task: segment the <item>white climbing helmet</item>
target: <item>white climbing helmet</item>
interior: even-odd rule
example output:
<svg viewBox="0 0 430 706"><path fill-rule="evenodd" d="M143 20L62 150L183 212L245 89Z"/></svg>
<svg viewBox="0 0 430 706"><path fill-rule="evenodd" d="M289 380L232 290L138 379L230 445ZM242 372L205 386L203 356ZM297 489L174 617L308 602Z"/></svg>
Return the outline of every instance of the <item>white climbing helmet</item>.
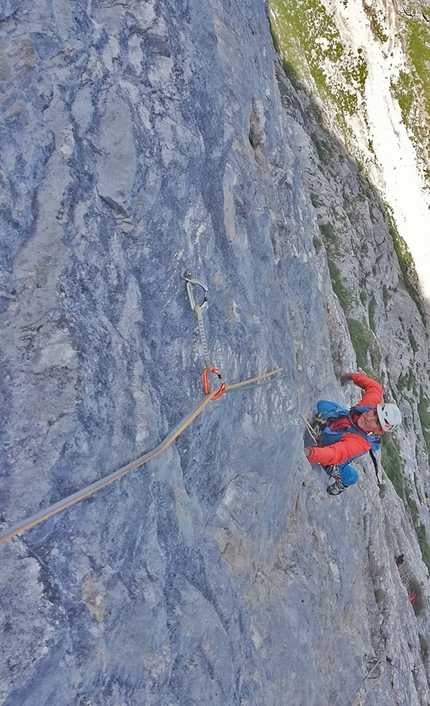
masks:
<svg viewBox="0 0 430 706"><path fill-rule="evenodd" d="M402 417L401 413L399 409L396 404L390 403L381 403L376 406L377 415L381 426L384 432L391 432L395 430L402 422Z"/></svg>

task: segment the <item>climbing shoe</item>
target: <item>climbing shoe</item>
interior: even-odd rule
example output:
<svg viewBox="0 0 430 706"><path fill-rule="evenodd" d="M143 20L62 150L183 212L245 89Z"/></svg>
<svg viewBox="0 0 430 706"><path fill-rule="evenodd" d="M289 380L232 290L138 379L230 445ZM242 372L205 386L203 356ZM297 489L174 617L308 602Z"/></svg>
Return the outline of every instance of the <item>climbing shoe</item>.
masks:
<svg viewBox="0 0 430 706"><path fill-rule="evenodd" d="M346 490L348 486L344 484L339 480L341 479L336 479L335 482L327 487L327 493L333 496L339 495L340 494Z"/></svg>

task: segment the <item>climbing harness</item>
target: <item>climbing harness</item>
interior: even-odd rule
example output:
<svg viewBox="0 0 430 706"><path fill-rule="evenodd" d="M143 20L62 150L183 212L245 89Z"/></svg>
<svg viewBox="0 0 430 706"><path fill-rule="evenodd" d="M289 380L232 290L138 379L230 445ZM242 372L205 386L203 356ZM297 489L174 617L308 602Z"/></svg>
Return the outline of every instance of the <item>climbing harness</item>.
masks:
<svg viewBox="0 0 430 706"><path fill-rule="evenodd" d="M11 527L0 532L0 544L9 539L36 525L63 510L90 496L96 492L148 462L166 450L172 443L191 423L204 409L210 402L219 398L224 392L257 383L281 372L283 368L279 367L271 371L252 378L229 385L223 382L215 394L211 393L208 384L204 399L197 405L195 409L182 420L158 446L116 471L76 492L28 518L17 523ZM207 302L207 288L200 281L191 279L191 273L186 269L186 278L182 272L182 278L187 282L187 291L191 307L195 313L198 323L200 319L199 331L205 355L205 371L209 374L208 363L210 363L201 315L203 308ZM200 286L204 292L204 300L202 305L196 305L191 286ZM213 370L211 365L211 370L221 378L221 374L217 369Z"/></svg>
<svg viewBox="0 0 430 706"><path fill-rule="evenodd" d="M198 280L192 278L192 272L188 269L183 269L181 273L181 277L186 283L186 288L191 308L193 311L197 322L200 339L202 345L205 367L202 374L203 380L203 387L205 395L210 393L209 374L211 372L215 374L222 381L222 376L220 370L216 367L212 365L209 354L204 327L203 317L203 313L208 307L208 287ZM203 300L202 304L196 304L193 292L193 286L198 287L203 290ZM222 382L221 386L211 399L214 400L218 399L226 390L226 383Z"/></svg>

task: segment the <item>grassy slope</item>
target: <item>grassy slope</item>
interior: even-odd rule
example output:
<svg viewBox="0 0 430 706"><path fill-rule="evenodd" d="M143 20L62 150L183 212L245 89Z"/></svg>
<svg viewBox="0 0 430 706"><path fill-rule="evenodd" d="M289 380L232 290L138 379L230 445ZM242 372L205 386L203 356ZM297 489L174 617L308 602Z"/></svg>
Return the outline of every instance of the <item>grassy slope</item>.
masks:
<svg viewBox="0 0 430 706"><path fill-rule="evenodd" d="M342 43L340 34L333 17L320 0L269 0L270 17L274 36L285 61L306 83L312 82L321 100L329 107L329 111L335 118L335 124L343 136L347 146L351 147L348 119L362 107L363 117L366 122L364 98L364 89L368 71L364 55L360 48L355 54ZM430 27L423 19L411 18L405 15L397 17L400 24L407 67L391 85L393 96L399 103L403 120L410 133L430 185ZM385 45L388 39L387 31L382 13L366 2L362 3L369 18L371 29L375 39ZM372 145L370 140L367 148L372 152ZM362 158L355 148L355 157Z"/></svg>
<svg viewBox="0 0 430 706"><path fill-rule="evenodd" d="M341 37L333 18L327 11L323 3L316 0L293 0L287 3L282 0L269 0L272 29L283 57L299 76L303 76L305 80L311 77L322 100L331 104L335 111L339 127L346 129L345 115L353 115L357 110L360 98L364 96L364 88L367 75L367 66L360 49L356 55L342 44Z"/></svg>

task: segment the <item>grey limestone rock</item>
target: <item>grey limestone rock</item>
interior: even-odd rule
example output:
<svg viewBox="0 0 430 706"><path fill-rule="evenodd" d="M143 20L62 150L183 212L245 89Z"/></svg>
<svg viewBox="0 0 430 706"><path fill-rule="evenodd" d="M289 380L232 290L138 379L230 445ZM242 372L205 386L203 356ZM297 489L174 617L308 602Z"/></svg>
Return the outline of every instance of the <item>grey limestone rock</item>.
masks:
<svg viewBox="0 0 430 706"><path fill-rule="evenodd" d="M163 454L96 494L1 545L2 646L0 700L4 706L217 705L340 705L367 692L366 704L424 704L428 700L427 611L416 617L394 561L394 552L404 551L428 601L428 578L413 522L429 527L427 499L430 480L421 409L429 392L427 328L399 270L386 214L377 196L338 141L318 124L309 97L280 73L270 35L266 4L257 0L210 2L149 0L13 3L3 4L0 28L2 241L0 294L2 387L1 522L5 528L130 462L157 445L202 399L202 350L180 272L185 266L209 287L209 307L203 316L211 357L230 384L283 366L274 380L228 392L203 412ZM366 460L360 464L360 484L337 499L327 497L325 475L304 459L302 412L310 416L319 397L352 400L339 386L337 375L360 364L359 355L382 376L388 393L401 399L408 420L399 436L409 503L403 504L386 475L380 490ZM370 333L364 353L350 337L352 319ZM346 308L337 285L342 280L351 300ZM377 663L377 681L362 680Z"/></svg>

